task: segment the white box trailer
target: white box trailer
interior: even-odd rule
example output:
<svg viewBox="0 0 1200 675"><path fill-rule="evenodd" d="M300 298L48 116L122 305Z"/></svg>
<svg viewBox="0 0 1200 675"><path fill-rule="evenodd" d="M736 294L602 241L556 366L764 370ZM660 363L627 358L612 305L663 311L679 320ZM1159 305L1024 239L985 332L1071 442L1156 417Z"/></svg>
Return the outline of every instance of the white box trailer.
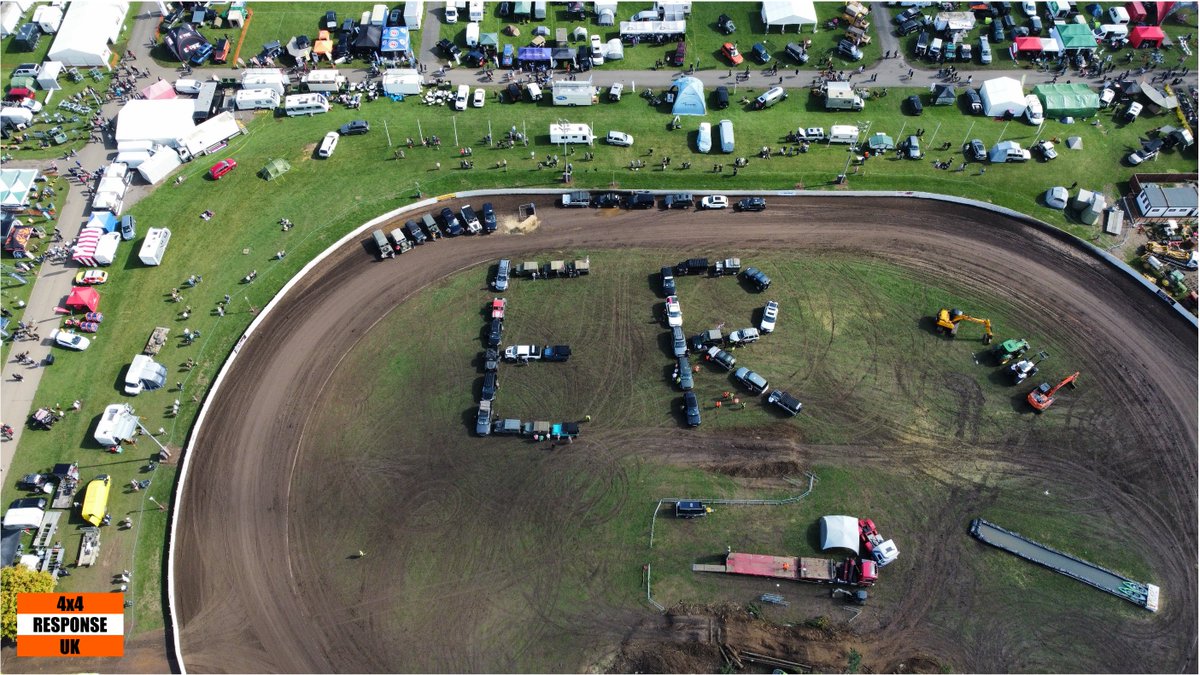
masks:
<svg viewBox="0 0 1200 675"><path fill-rule="evenodd" d="M832 144L857 144L859 137L859 131L857 127L853 125L833 125L830 129L830 133L828 142Z"/></svg>
<svg viewBox="0 0 1200 675"><path fill-rule="evenodd" d="M280 69L258 68L250 68L243 71L241 86L244 90L259 89L270 89L277 92L279 96L284 96L290 83L289 77Z"/></svg>
<svg viewBox="0 0 1200 675"><path fill-rule="evenodd" d="M419 95L422 90L423 79L416 69L389 69L384 71L382 79L382 85L384 93L389 96L402 95Z"/></svg>
<svg viewBox="0 0 1200 675"><path fill-rule="evenodd" d="M420 29L424 13L424 0L409 0L405 4L404 14L405 26L411 31Z"/></svg>
<svg viewBox="0 0 1200 675"><path fill-rule="evenodd" d="M0 109L0 119L6 124L10 124L16 127L28 126L32 122L33 112L27 108L11 106L6 106Z"/></svg>
<svg viewBox="0 0 1200 675"><path fill-rule="evenodd" d="M576 124L564 122L550 125L550 140L552 144L593 144L594 138L591 127L586 124Z"/></svg>
<svg viewBox="0 0 1200 675"><path fill-rule="evenodd" d="M123 441L131 440L135 437L139 422L139 418L134 413L134 409L127 404L116 403L106 407L94 435L95 440L102 445L108 447L117 446Z"/></svg>
<svg viewBox="0 0 1200 675"><path fill-rule="evenodd" d="M173 170L182 164L182 160L177 152L169 148L163 147L137 166L137 171L147 183L154 185L166 178Z"/></svg>
<svg viewBox="0 0 1200 675"><path fill-rule="evenodd" d="M312 115L328 112L330 106L326 97L318 93L288 95L284 100L285 113L289 116Z"/></svg>
<svg viewBox="0 0 1200 675"><path fill-rule="evenodd" d="M123 210L123 202L121 196L113 192L98 192L92 200L92 211L107 211L111 213L115 216L119 216Z"/></svg>
<svg viewBox="0 0 1200 675"><path fill-rule="evenodd" d="M372 7L370 18L369 24L377 26L384 26L388 10L387 6L383 4L377 4Z"/></svg>
<svg viewBox="0 0 1200 675"><path fill-rule="evenodd" d="M144 265L160 265L171 237L171 230L167 228L151 228L147 230L146 237L139 252L139 258Z"/></svg>
<svg viewBox="0 0 1200 675"><path fill-rule="evenodd" d="M347 78L335 69L330 70L317 70L309 72L302 80L305 90L311 92L336 92L340 91L346 87Z"/></svg>
<svg viewBox="0 0 1200 675"><path fill-rule="evenodd" d="M557 106L568 106L591 105L598 101L597 88L589 81L581 81L555 80L552 85L552 94L553 104Z"/></svg>
<svg viewBox="0 0 1200 675"><path fill-rule="evenodd" d="M267 88L245 89L237 91L234 98L235 107L239 110L268 109L276 109L280 104L281 96L277 91Z"/></svg>

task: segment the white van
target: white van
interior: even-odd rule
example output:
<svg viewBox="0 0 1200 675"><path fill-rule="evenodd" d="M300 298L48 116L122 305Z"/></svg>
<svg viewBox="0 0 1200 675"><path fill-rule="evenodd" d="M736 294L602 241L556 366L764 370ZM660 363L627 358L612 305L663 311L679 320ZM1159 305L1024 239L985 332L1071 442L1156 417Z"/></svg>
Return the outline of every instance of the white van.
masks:
<svg viewBox="0 0 1200 675"><path fill-rule="evenodd" d="M980 36L980 56L981 64L987 65L992 63L992 52L987 36Z"/></svg>
<svg viewBox="0 0 1200 675"><path fill-rule="evenodd" d="M1039 98L1035 95L1030 94L1025 97L1026 108L1025 113L1025 117L1030 124L1039 125L1044 122L1043 108Z"/></svg>
<svg viewBox="0 0 1200 675"><path fill-rule="evenodd" d="M444 15L445 24L455 24L458 20L458 11L454 0L447 0Z"/></svg>
<svg viewBox="0 0 1200 675"><path fill-rule="evenodd" d="M857 144L859 136L859 131L857 127L852 125L835 125L831 127L828 142L831 144Z"/></svg>
<svg viewBox="0 0 1200 675"><path fill-rule="evenodd" d="M1127 25L1121 24L1103 24L1093 32L1098 39L1105 41L1118 40L1124 41L1128 39L1129 29Z"/></svg>
<svg viewBox="0 0 1200 675"><path fill-rule="evenodd" d="M252 89L248 90L239 90L235 95L235 105L238 110L265 109L274 109L279 107L281 98L279 94L275 91L270 89Z"/></svg>
<svg viewBox="0 0 1200 675"><path fill-rule="evenodd" d="M526 90L531 101L536 102L542 100L542 90L539 84L535 83L528 83L526 86Z"/></svg>
<svg viewBox="0 0 1200 675"><path fill-rule="evenodd" d="M698 152L707 154L711 150L712 144L711 124L703 121L699 126L696 144Z"/></svg>
<svg viewBox="0 0 1200 675"><path fill-rule="evenodd" d="M327 99L323 95L316 93L288 95L284 100L285 113L289 116L311 115L328 112L330 107Z"/></svg>
<svg viewBox="0 0 1200 675"><path fill-rule="evenodd" d="M718 127L721 149L723 153L732 153L734 150L734 129L731 120L725 119L718 122Z"/></svg>
<svg viewBox="0 0 1200 675"><path fill-rule="evenodd" d="M480 29L480 24L476 22L472 22L467 25L465 36L466 45L469 47L475 47L479 45Z"/></svg>
<svg viewBox="0 0 1200 675"><path fill-rule="evenodd" d="M455 111L462 111L466 110L470 96L470 87L464 84L459 86L454 100L453 107Z"/></svg>

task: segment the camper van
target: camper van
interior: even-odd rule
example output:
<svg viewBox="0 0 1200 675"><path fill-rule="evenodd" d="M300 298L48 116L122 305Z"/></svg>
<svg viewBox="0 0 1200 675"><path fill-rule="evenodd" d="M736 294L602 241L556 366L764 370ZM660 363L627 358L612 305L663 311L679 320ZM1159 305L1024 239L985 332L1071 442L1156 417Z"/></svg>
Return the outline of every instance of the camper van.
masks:
<svg viewBox="0 0 1200 675"><path fill-rule="evenodd" d="M980 63L986 65L992 63L992 52L987 36L980 36Z"/></svg>
<svg viewBox="0 0 1200 675"><path fill-rule="evenodd" d="M152 266L161 264L171 236L171 230L167 228L149 228L139 253L139 258L143 264Z"/></svg>
<svg viewBox="0 0 1200 675"><path fill-rule="evenodd" d="M704 122L699 125L696 144L698 152L707 154L711 151L712 144L711 123Z"/></svg>
<svg viewBox="0 0 1200 675"><path fill-rule="evenodd" d="M144 391L149 391L159 389L165 386L167 377L167 370L165 366L154 361L150 356L139 354L134 357L127 371L125 380L124 393L133 397Z"/></svg>
<svg viewBox="0 0 1200 675"><path fill-rule="evenodd" d="M312 92L328 93L337 92L343 89L346 85L346 77L342 75L336 70L316 70L307 74L304 78L303 82L307 91Z"/></svg>
<svg viewBox="0 0 1200 675"><path fill-rule="evenodd" d="M592 145L594 138L592 132L591 127L585 124L559 123L551 124L549 128L550 140L552 144L585 144Z"/></svg>
<svg viewBox="0 0 1200 675"><path fill-rule="evenodd" d="M480 29L480 24L477 22L472 22L467 25L465 37L465 42L468 47L475 47L479 45Z"/></svg>
<svg viewBox="0 0 1200 675"><path fill-rule="evenodd" d="M1094 33L1097 38L1104 41L1126 41L1128 38L1129 29L1127 25L1121 24L1104 24L1095 29Z"/></svg>
<svg viewBox="0 0 1200 675"><path fill-rule="evenodd" d="M470 0L468 4L468 21L473 22L482 22L484 15L484 3L480 0Z"/></svg>
<svg viewBox="0 0 1200 675"><path fill-rule="evenodd" d="M1035 125L1039 125L1044 122L1043 107L1038 97L1032 94L1025 97L1026 109L1024 115L1029 123Z"/></svg>
<svg viewBox="0 0 1200 675"><path fill-rule="evenodd" d="M859 131L857 127L852 125L835 125L830 128L830 133L828 141L831 144L857 144L859 136Z"/></svg>
<svg viewBox="0 0 1200 675"><path fill-rule="evenodd" d="M725 118L718 123L718 129L721 151L725 153L732 153L734 150L734 130L732 122Z"/></svg>
<svg viewBox="0 0 1200 675"><path fill-rule="evenodd" d="M239 90L235 95L235 105L238 110L267 109L274 109L279 107L281 98L279 94L275 91L270 89L252 89L248 90Z"/></svg>
<svg viewBox="0 0 1200 675"><path fill-rule="evenodd" d="M470 95L470 87L464 84L458 86L453 106L455 111L463 111L467 108Z"/></svg>
<svg viewBox="0 0 1200 675"><path fill-rule="evenodd" d="M284 106L285 112L288 116L313 115L328 112L330 106L327 99L321 94L315 93L288 95L284 100Z"/></svg>

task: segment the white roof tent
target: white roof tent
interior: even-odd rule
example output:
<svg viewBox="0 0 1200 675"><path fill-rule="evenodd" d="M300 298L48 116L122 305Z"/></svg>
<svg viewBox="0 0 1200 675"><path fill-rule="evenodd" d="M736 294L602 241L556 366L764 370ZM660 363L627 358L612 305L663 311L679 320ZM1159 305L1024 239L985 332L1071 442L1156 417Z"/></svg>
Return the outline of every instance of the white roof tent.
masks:
<svg viewBox="0 0 1200 675"><path fill-rule="evenodd" d="M176 168L181 165L182 161L177 152L169 148L161 148L138 164L137 170L144 180L153 186L162 180Z"/></svg>
<svg viewBox="0 0 1200 675"><path fill-rule="evenodd" d="M118 144L130 141L149 141L174 147L179 139L186 137L197 127L193 121L194 105L193 100L176 98L163 100L131 100L124 105L117 118L116 140Z"/></svg>
<svg viewBox="0 0 1200 675"><path fill-rule="evenodd" d="M846 549L857 553L859 549L859 532L858 519L851 516L836 515L832 516L822 516L820 524L820 536L821 550L838 549Z"/></svg>
<svg viewBox="0 0 1200 675"><path fill-rule="evenodd" d="M38 175L37 169L0 169L0 208L7 210L19 210L25 208L29 202L30 191Z"/></svg>
<svg viewBox="0 0 1200 675"><path fill-rule="evenodd" d="M796 32L800 31L804 25L810 25L815 33L818 21L813 0L767 0L762 3L761 16L768 32L774 27L778 27L782 33L790 26L796 26Z"/></svg>
<svg viewBox="0 0 1200 675"><path fill-rule="evenodd" d="M44 510L36 507L10 508L5 514L3 521L3 528L17 528L21 529L36 528L40 527L44 514Z"/></svg>
<svg viewBox="0 0 1200 675"><path fill-rule="evenodd" d="M110 67L111 52L107 44L118 42L129 6L128 2L110 0L91 2L72 2L68 7L55 39L47 55L47 59L61 62L65 65L79 67Z"/></svg>
<svg viewBox="0 0 1200 675"><path fill-rule="evenodd" d="M984 82L980 90L985 115L992 117L1001 117L1007 114L1016 115L1022 114L1027 106L1024 93L1020 81L1010 77L999 77Z"/></svg>
<svg viewBox="0 0 1200 675"><path fill-rule="evenodd" d="M55 61L47 61L43 63L40 73L37 77L38 86L42 89L48 91L57 90L62 88L58 81L63 67L62 63Z"/></svg>
<svg viewBox="0 0 1200 675"><path fill-rule="evenodd" d="M384 71L382 81L383 90L385 94L390 96L401 95L415 95L421 93L423 79L416 69L389 69Z"/></svg>
<svg viewBox="0 0 1200 675"><path fill-rule="evenodd" d="M628 22L622 21L619 25L621 36L635 36L665 34L669 35L686 33L686 21L650 21Z"/></svg>

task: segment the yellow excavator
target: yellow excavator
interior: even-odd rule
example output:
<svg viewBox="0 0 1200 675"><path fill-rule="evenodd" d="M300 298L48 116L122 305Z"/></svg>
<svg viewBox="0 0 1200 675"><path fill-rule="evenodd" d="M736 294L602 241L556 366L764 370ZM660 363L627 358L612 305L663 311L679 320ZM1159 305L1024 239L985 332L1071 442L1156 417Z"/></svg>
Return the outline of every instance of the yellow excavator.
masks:
<svg viewBox="0 0 1200 675"><path fill-rule="evenodd" d="M970 316L958 309L941 308L938 313L936 321L936 331L940 334L944 334L952 337L956 336L959 323L965 321L980 324L984 329L983 344L990 344L993 338L993 334L990 320Z"/></svg>

